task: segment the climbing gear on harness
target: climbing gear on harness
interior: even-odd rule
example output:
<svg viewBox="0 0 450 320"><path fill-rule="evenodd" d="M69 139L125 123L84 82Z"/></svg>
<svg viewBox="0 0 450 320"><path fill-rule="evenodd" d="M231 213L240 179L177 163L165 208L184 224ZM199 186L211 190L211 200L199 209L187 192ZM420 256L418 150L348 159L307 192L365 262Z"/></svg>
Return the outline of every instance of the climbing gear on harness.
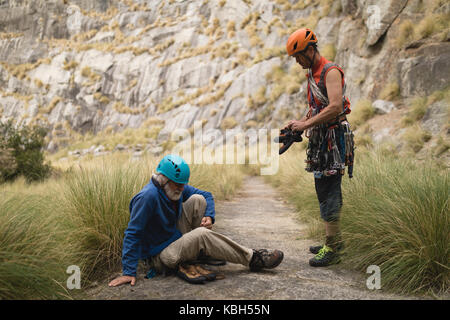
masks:
<svg viewBox="0 0 450 320"><path fill-rule="evenodd" d="M189 180L190 174L190 170L188 165L183 158L177 155L166 155L160 162L157 167L156 172L162 174L171 180L177 183L183 184L187 184Z"/></svg>
<svg viewBox="0 0 450 320"><path fill-rule="evenodd" d="M300 142L303 140L301 135L303 134L303 131L298 131L294 132L290 129L281 129L280 131L280 135L281 136L275 137L274 142L276 143L280 143L284 144L280 147L279 151L279 155L280 155L286 151L294 142Z"/></svg>
<svg viewBox="0 0 450 320"><path fill-rule="evenodd" d="M350 125L346 119L340 120L341 117L350 112L350 101L345 97L346 85L344 81L342 101L343 112L337 116L334 122L316 126L307 130L306 135L309 139L307 150L306 166L305 170L309 172L313 172L315 178L319 179L323 176L328 176L345 173L345 166L349 166L349 178L351 178L353 173L354 148L353 135ZM333 63L326 63L321 71L319 83L316 83L310 68L308 71L308 99L310 106L310 110L308 114L308 118L316 115L322 111L329 103L325 83L325 78L327 71L331 68L336 68L343 74L342 69L337 65Z"/></svg>
<svg viewBox="0 0 450 320"><path fill-rule="evenodd" d="M354 135L352 131L350 129L350 124L346 121L344 121L341 123L344 130L345 152L345 164L348 168L348 172L349 178L353 178L353 168L355 144L354 143Z"/></svg>
<svg viewBox="0 0 450 320"><path fill-rule="evenodd" d="M253 255L249 265L251 271L259 271L264 268L271 269L276 267L282 262L284 255L282 251L276 250L259 249L257 250L253 249Z"/></svg>
<svg viewBox="0 0 450 320"><path fill-rule="evenodd" d="M339 254L335 253L331 248L326 245L324 245L319 251L316 255L316 256L310 259L309 262L310 266L317 267L323 267L328 266L332 264L336 264L340 262L340 259Z"/></svg>

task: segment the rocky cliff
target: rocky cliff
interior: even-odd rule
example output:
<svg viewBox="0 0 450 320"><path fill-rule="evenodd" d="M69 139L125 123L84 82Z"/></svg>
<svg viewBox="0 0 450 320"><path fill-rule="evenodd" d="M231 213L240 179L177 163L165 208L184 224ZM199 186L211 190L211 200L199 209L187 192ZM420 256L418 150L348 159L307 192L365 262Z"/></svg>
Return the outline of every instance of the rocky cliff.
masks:
<svg viewBox="0 0 450 320"><path fill-rule="evenodd" d="M446 1L398 0L342 0L338 1L322 0L260 0L154 0L150 1L124 0L49 0L0 0L0 120L12 118L21 123L39 123L49 128L48 149L54 151L71 145L87 134L94 136L106 136L134 130L143 132L144 143L154 148L167 142L168 134L177 128L192 129L195 121L201 121L204 130L239 128L277 128L287 120L301 115L305 106L305 73L285 52L285 43L290 33L301 27L313 28L318 36L320 53L344 67L348 94L356 114L363 114L368 102L368 113L382 114L357 127L361 133L377 143L394 136L398 146L416 138L408 134L408 130L415 133L420 129L422 144L432 140L437 155L448 154L450 54L449 31L450 3Z"/></svg>

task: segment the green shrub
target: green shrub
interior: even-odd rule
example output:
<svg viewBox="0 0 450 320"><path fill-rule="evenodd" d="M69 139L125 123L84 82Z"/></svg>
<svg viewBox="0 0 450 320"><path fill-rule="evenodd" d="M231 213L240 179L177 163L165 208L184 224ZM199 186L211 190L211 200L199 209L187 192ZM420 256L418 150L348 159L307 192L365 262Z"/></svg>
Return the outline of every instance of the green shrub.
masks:
<svg viewBox="0 0 450 320"><path fill-rule="evenodd" d="M51 169L49 164L44 163L44 153L43 155L44 138L46 134L46 129L38 126L30 127L25 126L21 128L15 128L12 120L5 123L0 123L0 150L2 150L0 158L9 162L9 166L5 169L0 169L1 179L5 181L16 179L20 174L24 176L28 182L41 180L49 176ZM11 155L14 159L15 165L11 163Z"/></svg>
<svg viewBox="0 0 450 320"><path fill-rule="evenodd" d="M15 151L11 148L6 148L2 145L0 148L0 182L3 182L4 178L4 177L8 177L14 174L14 173L17 169L17 164L15 159L13 155L13 151Z"/></svg>

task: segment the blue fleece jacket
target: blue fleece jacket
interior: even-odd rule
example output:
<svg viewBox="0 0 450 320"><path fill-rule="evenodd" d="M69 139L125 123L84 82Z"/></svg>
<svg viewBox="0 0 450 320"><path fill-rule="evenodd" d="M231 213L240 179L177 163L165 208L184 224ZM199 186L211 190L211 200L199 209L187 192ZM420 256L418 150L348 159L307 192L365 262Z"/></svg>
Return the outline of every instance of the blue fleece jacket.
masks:
<svg viewBox="0 0 450 320"><path fill-rule="evenodd" d="M181 196L177 203L177 211L174 210L172 201L168 199L165 193L157 181L152 178L150 182L137 194L133 197L130 203L130 220L124 236L122 254L123 275L136 276L137 267L139 259L145 259L156 255L168 246L182 236L181 232L177 229L176 224L182 213L182 203L194 194L198 194L203 195L207 203L205 215L211 217L213 224L215 220L215 209L213 195L209 192L200 190L189 185L185 185Z"/></svg>

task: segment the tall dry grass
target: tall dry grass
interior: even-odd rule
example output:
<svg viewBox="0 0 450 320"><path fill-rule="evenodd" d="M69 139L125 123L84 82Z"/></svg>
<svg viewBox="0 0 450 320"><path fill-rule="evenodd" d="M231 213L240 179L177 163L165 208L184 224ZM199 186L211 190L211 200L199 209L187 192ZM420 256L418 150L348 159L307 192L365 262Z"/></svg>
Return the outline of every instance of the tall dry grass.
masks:
<svg viewBox="0 0 450 320"><path fill-rule="evenodd" d="M32 186L27 188L19 187L24 186L26 180L22 179L9 188L3 185L0 191L1 195L0 200L0 299L53 299L70 298L71 296L65 286L65 282L68 276L65 272L67 267L72 264L71 245L66 236L69 231L66 227L61 212L57 210L59 198L54 192L54 184L46 183L46 193L39 187L34 191Z"/></svg>
<svg viewBox="0 0 450 320"><path fill-rule="evenodd" d="M347 245L346 264L364 272L368 265L377 265L381 268L382 286L404 293L429 292L442 293L448 290L450 271L450 251L448 245L450 242L449 181L448 170L439 170L430 163L418 164L406 159L393 156L389 151L363 153L360 157L356 178L352 181L344 180L343 188L346 199L342 215L343 235Z"/></svg>

